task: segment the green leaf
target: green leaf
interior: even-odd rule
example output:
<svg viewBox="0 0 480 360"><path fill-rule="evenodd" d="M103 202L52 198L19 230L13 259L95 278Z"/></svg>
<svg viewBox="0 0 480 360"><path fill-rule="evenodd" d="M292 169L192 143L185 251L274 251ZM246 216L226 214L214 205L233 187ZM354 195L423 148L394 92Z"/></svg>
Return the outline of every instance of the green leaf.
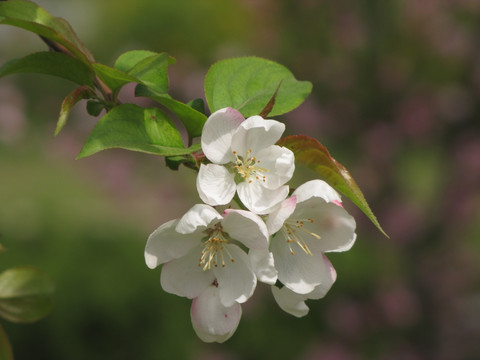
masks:
<svg viewBox="0 0 480 360"><path fill-rule="evenodd" d="M114 65L115 68L129 74L137 79L138 84L135 90L135 95L138 96L148 97L156 101L172 112L182 122L191 138L200 136L206 119L204 113L198 111L193 107L173 99L167 94L169 85L168 78L168 65L174 63L174 59L165 53L156 53L144 50L133 50L125 53L119 56Z"/></svg>
<svg viewBox="0 0 480 360"><path fill-rule="evenodd" d="M255 57L243 57L219 61L211 67L205 78L205 93L207 102L212 112L227 107L232 107L238 110L246 117L259 114L273 96L277 88L281 84L270 116L281 115L294 109L300 105L311 92L312 86L310 82L296 80L292 73L285 67L272 61Z"/></svg>
<svg viewBox="0 0 480 360"><path fill-rule="evenodd" d="M158 54L152 51L142 50L134 50L126 52L120 55L115 62L114 67L124 72L128 73L133 67L146 58L156 55Z"/></svg>
<svg viewBox="0 0 480 360"><path fill-rule="evenodd" d="M112 148L121 148L134 151L138 151L157 155L170 156L190 154L198 149L193 146L190 148L185 148L180 134L173 123L165 113L157 108L144 108L131 104L123 104L114 108L101 118L91 133L79 155L78 158L83 158L105 149Z"/></svg>
<svg viewBox="0 0 480 360"><path fill-rule="evenodd" d="M4 246L0 243L0 254L4 252L6 251L4 250L6 250Z"/></svg>
<svg viewBox="0 0 480 360"><path fill-rule="evenodd" d="M173 99L168 94L159 94L151 91L144 86L138 85L135 91L135 95L148 97L156 101L172 112L184 125L190 137L191 138L198 137L201 135L203 127L207 118L204 114L181 102Z"/></svg>
<svg viewBox="0 0 480 360"><path fill-rule="evenodd" d="M295 155L296 160L306 165L317 173L325 181L334 188L346 196L359 207L378 229L383 234L388 237L380 225L377 219L370 208L362 192L357 184L346 168L332 157L326 148L315 139L304 135L295 135L283 138L278 141L276 145L288 147Z"/></svg>
<svg viewBox="0 0 480 360"><path fill-rule="evenodd" d="M0 324L0 360L13 360L13 354L11 346L7 335L2 326Z"/></svg>
<svg viewBox="0 0 480 360"><path fill-rule="evenodd" d="M0 24L4 24L19 27L37 34L53 41L67 49L73 55L86 64L88 64L94 61L93 56L79 39L70 26L65 20L52 16L42 8L36 4L30 1L20 0L15 0L11 1L4 1L0 2Z"/></svg>
<svg viewBox="0 0 480 360"><path fill-rule="evenodd" d="M139 82L151 90L160 94L167 93L169 88L168 69L168 64L172 63L172 59L168 54L164 53L157 54L147 51L130 51L120 56L115 63L114 67L125 72L139 80Z"/></svg>
<svg viewBox="0 0 480 360"><path fill-rule="evenodd" d="M53 304L51 296L54 290L54 285L50 278L38 270L30 267L18 267L7 270L0 274L0 316L12 322L27 323L36 321L44 317L52 310Z"/></svg>
<svg viewBox="0 0 480 360"><path fill-rule="evenodd" d="M114 93L118 93L121 88L128 83L135 82L139 82L138 79L120 70L116 69L100 63L94 63L92 66L97 75Z"/></svg>
<svg viewBox="0 0 480 360"><path fill-rule="evenodd" d="M93 79L93 73L90 68L80 61L65 54L56 52L38 52L21 58L12 60L3 65L0 69L0 77L15 73L38 73L56 76L72 81L80 85L94 86Z"/></svg>
<svg viewBox="0 0 480 360"><path fill-rule="evenodd" d="M87 86L81 86L76 89L66 96L62 103L59 117L54 135L57 136L60 131L62 130L65 125L71 110L80 100L84 99L93 98L94 94L91 88Z"/></svg>

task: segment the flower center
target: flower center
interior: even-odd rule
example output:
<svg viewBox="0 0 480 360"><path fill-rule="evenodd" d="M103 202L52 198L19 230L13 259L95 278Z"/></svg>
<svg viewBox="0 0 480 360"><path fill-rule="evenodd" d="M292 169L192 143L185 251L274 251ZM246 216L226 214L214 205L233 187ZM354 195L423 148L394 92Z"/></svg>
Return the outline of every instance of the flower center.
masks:
<svg viewBox="0 0 480 360"><path fill-rule="evenodd" d="M295 252L292 248L292 244L296 243L306 254L313 255L302 236L303 234L307 234L318 239L322 238L317 234L313 233L304 227L305 223L312 223L315 221L310 218L305 219L289 219L283 224L282 231L286 237L290 252L294 256Z"/></svg>
<svg viewBox="0 0 480 360"><path fill-rule="evenodd" d="M203 271L211 269L212 265L217 268L220 260L221 267L225 267L225 263L224 251L228 257L233 264L234 260L233 257L225 246L229 241L228 234L225 233L220 223L216 223L213 228L209 228L204 232L208 235L208 239L203 242L203 248L200 259L199 266L203 267Z"/></svg>
<svg viewBox="0 0 480 360"><path fill-rule="evenodd" d="M234 150L233 153L236 158L234 167L240 176L242 177L250 183L253 181L252 179L260 180L264 182L266 181L266 176L261 173L268 172L268 169L263 168L259 166L260 160L257 160L255 156L252 156L252 151L253 150L249 149L244 157L238 156L238 153Z"/></svg>

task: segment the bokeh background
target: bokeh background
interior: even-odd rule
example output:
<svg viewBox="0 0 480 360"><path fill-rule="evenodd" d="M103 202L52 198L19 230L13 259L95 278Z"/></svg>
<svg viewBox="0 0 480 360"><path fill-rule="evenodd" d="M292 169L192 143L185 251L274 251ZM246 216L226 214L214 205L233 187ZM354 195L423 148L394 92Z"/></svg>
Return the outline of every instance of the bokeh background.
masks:
<svg viewBox="0 0 480 360"><path fill-rule="evenodd" d="M29 326L2 322L10 337L18 360L135 359L327 359L480 359L480 2L476 0L317 0L190 0L174 1L158 0L114 1L37 0L49 13L66 18L99 61L110 65L124 51L138 49L168 52L178 60L171 68L171 94L184 101L203 96L203 78L211 63L231 56L258 55L286 65L299 79L313 82L314 92L300 108L282 117L289 134L311 134L328 147L333 156L351 171L391 239L384 238L360 211L346 201L347 208L357 219L358 240L350 252L328 255L338 272L337 281L325 299L309 302L310 314L300 320L280 311L266 286L259 286L251 300L243 306L244 314L235 336L224 344L205 344L196 338L189 320L190 301L163 292L159 284L159 270L148 270L143 261L145 239L161 223L180 216L199 200L194 186L195 174L184 168L172 173L160 157L112 149L86 159L74 160L96 120L85 113L84 104L78 104L64 131L54 139L53 134L61 100L75 86L63 80L40 75L16 75L0 79L0 240L9 250L0 257L0 271L15 265L33 265L48 273L56 282L55 309L47 318ZM46 48L33 34L2 25L0 29L0 63ZM293 183L313 178L314 174L302 170ZM123 94L125 101L134 101L131 86Z"/></svg>

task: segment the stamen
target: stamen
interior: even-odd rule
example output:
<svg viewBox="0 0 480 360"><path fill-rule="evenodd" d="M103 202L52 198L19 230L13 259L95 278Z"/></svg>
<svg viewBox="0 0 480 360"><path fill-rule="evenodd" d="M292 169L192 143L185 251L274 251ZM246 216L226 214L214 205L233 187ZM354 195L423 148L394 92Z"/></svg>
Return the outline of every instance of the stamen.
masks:
<svg viewBox="0 0 480 360"><path fill-rule="evenodd" d="M249 149L244 157L238 156L237 151L233 151L235 158L235 163L234 167L240 176L252 183L253 179L257 180L261 180L262 182L266 182L266 176L260 173L268 172L268 169L263 168L259 166L260 160L257 160L255 156L251 156L253 150Z"/></svg>
<svg viewBox="0 0 480 360"><path fill-rule="evenodd" d="M199 262L199 266L203 268L204 271L211 269L212 265L215 267L219 267L218 258L220 258L222 267L225 267L226 262L223 252L227 254L231 261L234 262L233 256L231 254L225 246L229 241L228 234L225 233L220 223L216 223L213 228L210 228L204 231L208 235L208 239L203 242L204 247L201 253L200 261Z"/></svg>
<svg viewBox="0 0 480 360"><path fill-rule="evenodd" d="M285 222L282 230L287 241L289 249L292 255L296 254L292 247L291 243L296 243L306 254L313 255L301 234L301 232L305 233L317 239L321 239L321 236L309 230L304 227L306 221L313 224L314 220L310 218L305 219L290 219Z"/></svg>

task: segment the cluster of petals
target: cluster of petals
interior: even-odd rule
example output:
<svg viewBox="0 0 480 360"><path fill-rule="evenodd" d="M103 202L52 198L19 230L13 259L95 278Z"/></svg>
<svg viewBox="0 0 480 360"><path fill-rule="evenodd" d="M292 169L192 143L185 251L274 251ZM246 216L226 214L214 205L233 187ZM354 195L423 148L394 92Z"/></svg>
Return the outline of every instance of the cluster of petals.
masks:
<svg viewBox="0 0 480 360"><path fill-rule="evenodd" d="M286 128L282 123L253 116L246 119L234 108L226 108L214 112L205 123L201 139L202 150L210 163L201 164L196 184L199 195L204 203L193 206L182 218L169 221L154 231L147 240L144 259L151 269L163 264L160 277L161 285L167 292L192 299L191 314L192 325L199 338L206 342L223 342L232 336L238 326L242 312L241 304L248 300L255 290L258 281L271 285L273 296L281 309L297 317L305 316L309 310L304 301L323 298L336 280L336 272L325 253L346 251L352 247L356 239L354 219L343 208L339 194L323 180L312 180L300 186L288 197L289 188L286 184L292 177L294 170L294 155L289 149L275 145ZM213 207L228 205L236 195L246 210L228 208L221 214Z"/></svg>
<svg viewBox="0 0 480 360"><path fill-rule="evenodd" d="M304 302L308 299L318 299L324 297L336 279L336 272L324 253L347 251L352 247L356 239L354 218L348 214L341 204L339 195L328 184L321 180L312 180L298 187L289 198L283 201L268 217L266 223L269 233L273 235L268 251L262 250L255 250L257 258L263 259L263 272L271 275L259 279L273 286L278 279L284 286L280 289L274 286L272 290L275 298L282 309L296 316L304 316L309 311Z"/></svg>
<svg viewBox="0 0 480 360"><path fill-rule="evenodd" d="M287 148L274 145L280 138L285 129L285 125L277 121L265 119L259 116L254 116L244 119L241 113L232 108L224 108L213 113L207 120L204 126L201 139L202 149L206 157L212 163L205 165L201 165L197 179L197 188L201 199L207 204L214 206L229 204L237 192L240 200L246 208L257 214L266 214L287 197L289 189L285 183L291 179L295 167L293 153Z"/></svg>
<svg viewBox="0 0 480 360"><path fill-rule="evenodd" d="M258 282L248 255L239 245L258 250L266 250L269 244L267 227L260 217L248 211L228 209L221 215L213 207L203 204L196 204L182 218L169 221L158 228L148 238L145 251L145 259L147 266L153 269L162 263L161 280L162 287L166 292L193 299L191 311L192 323L197 334L204 341L224 341L232 335L240 319L241 313L240 304L246 301L253 293Z"/></svg>

